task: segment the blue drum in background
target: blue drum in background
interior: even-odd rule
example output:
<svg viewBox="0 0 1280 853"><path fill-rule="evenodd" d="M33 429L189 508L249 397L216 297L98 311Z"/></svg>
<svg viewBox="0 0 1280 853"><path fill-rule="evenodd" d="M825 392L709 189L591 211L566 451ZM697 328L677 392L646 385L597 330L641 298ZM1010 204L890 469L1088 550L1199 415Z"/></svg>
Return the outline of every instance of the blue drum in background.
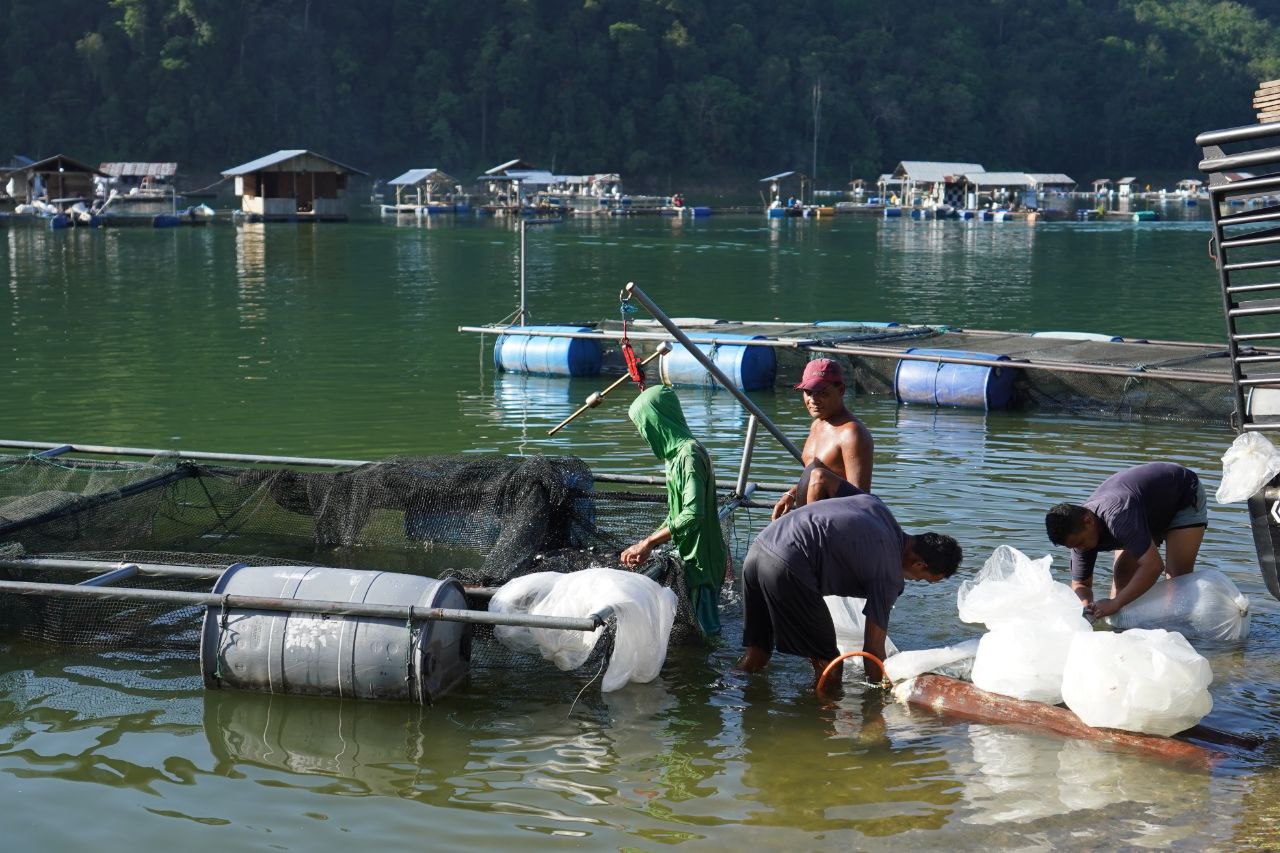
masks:
<svg viewBox="0 0 1280 853"><path fill-rule="evenodd" d="M585 338L522 334L518 330L545 332L590 333L595 332L590 327L545 325L516 327L498 337L494 347L495 366L501 371L526 374L588 377L600 375L603 356L601 341Z"/></svg>
<svg viewBox="0 0 1280 853"><path fill-rule="evenodd" d="M910 348L905 352L919 355L988 360L996 363L991 366L952 363L937 361L900 360L895 373L895 393L899 403L919 404L990 410L1002 410L1010 407L1014 397L1014 369L999 366L998 362L1011 360L1005 355L944 349Z"/></svg>
<svg viewBox="0 0 1280 853"><path fill-rule="evenodd" d="M713 362L740 389L746 391L772 388L775 380L777 363L774 349L769 346L718 344L696 344L701 351L710 356ZM660 373L664 383L674 385L682 384L709 387L720 387L711 374L682 344L674 344L672 351L660 358ZM746 335L716 334L717 339L761 340L766 337L762 335Z"/></svg>

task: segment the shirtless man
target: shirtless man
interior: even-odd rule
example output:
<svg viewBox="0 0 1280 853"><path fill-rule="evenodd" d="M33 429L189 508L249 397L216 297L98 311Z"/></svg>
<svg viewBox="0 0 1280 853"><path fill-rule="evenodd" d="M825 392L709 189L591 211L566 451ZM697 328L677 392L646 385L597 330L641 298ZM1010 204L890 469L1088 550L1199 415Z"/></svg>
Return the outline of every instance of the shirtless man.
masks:
<svg viewBox="0 0 1280 853"><path fill-rule="evenodd" d="M873 440L865 425L846 408L843 398L845 386L840 365L834 360L822 358L808 362L800 382L793 387L803 392L804 401L813 421L802 451L803 462L809 467L816 461L839 477L867 493L871 488L873 457ZM815 492L822 484L821 477L808 479L809 490L803 495L798 494L798 487L794 487L782 496L775 506L772 516L775 520L793 508L823 496Z"/></svg>

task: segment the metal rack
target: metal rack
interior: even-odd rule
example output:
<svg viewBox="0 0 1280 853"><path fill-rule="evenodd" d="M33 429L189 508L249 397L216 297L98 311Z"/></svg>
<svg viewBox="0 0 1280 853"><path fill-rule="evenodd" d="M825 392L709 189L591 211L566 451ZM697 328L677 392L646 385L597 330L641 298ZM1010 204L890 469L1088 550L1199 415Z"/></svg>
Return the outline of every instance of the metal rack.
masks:
<svg viewBox="0 0 1280 853"><path fill-rule="evenodd" d="M1219 276L1235 400L1234 423L1239 431L1280 432L1280 353L1262 347L1280 345L1280 121L1207 132L1198 135L1195 142L1202 150L1200 169L1208 175L1213 231L1210 248ZM1270 593L1280 599L1280 572L1277 565L1280 548L1280 481L1278 477L1249 501L1250 519L1261 570Z"/></svg>

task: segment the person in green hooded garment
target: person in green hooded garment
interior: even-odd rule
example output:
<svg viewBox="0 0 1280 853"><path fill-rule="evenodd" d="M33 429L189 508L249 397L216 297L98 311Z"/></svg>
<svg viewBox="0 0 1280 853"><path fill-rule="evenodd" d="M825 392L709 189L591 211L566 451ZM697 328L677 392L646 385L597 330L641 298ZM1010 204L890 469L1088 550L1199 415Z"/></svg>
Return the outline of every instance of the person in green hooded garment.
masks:
<svg viewBox="0 0 1280 853"><path fill-rule="evenodd" d="M646 561L654 547L672 541L683 563L692 608L700 628L707 636L720 633L719 596L726 572L727 559L717 512L714 475L710 456L689 430L677 395L670 386L660 385L644 390L631 404L628 415L657 458L665 462L669 514L657 531L622 552L621 559L626 566L637 566Z"/></svg>

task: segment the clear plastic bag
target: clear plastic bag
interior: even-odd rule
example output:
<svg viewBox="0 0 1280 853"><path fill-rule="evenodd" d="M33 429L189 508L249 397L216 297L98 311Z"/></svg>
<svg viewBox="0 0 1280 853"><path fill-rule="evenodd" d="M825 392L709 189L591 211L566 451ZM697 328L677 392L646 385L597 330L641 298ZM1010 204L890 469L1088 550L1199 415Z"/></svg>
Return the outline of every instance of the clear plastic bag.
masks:
<svg viewBox="0 0 1280 853"><path fill-rule="evenodd" d="M676 609L675 593L643 575L611 568L591 568L569 573L539 573L515 579L496 591L489 608L492 612L585 618L608 606L612 607L617 621L614 644L601 688L606 693L632 682L644 683L655 679L665 658ZM495 636L512 650L526 652L535 650L563 671L581 667L594 648L602 629L593 632L540 628L515 628L503 626L495 629Z"/></svg>
<svg viewBox="0 0 1280 853"><path fill-rule="evenodd" d="M1188 639L1227 642L1239 642L1248 636L1250 625L1250 601L1226 575L1217 570L1205 569L1170 579L1161 580L1139 598L1106 620L1111 627L1121 631L1136 628L1160 628L1178 632Z"/></svg>
<svg viewBox="0 0 1280 853"><path fill-rule="evenodd" d="M1223 476L1215 495L1216 501L1222 504L1245 501L1258 492L1280 472L1280 451L1262 434L1255 432L1244 432L1237 437L1231 446L1222 456Z"/></svg>
<svg viewBox="0 0 1280 853"><path fill-rule="evenodd" d="M939 648L899 652L885 661L885 672L890 681L896 683L929 672L936 672L953 677L969 677L972 667L972 661L977 652L979 639L972 640Z"/></svg>
<svg viewBox="0 0 1280 853"><path fill-rule="evenodd" d="M1055 704L1062 701L1062 685L1068 652L1075 636L1089 632L1088 628L1072 629L1056 623L1039 624L1030 620L1004 622L988 632L980 639L972 670L972 681L975 686L987 691L1026 700Z"/></svg>
<svg viewBox="0 0 1280 853"><path fill-rule="evenodd" d="M824 600L831 615L835 628L837 649L841 654L863 650L865 626L865 617L862 612L866 604L866 600L861 598L833 596L824 596ZM844 678L854 675L860 678L863 671L863 658L855 657L844 662ZM892 639L886 636L885 650L886 658L897 654L898 650Z"/></svg>
<svg viewBox="0 0 1280 853"><path fill-rule="evenodd" d="M961 584L957 594L959 618L964 622L985 624L989 628L1015 622L1028 621L1050 623L1075 630L1087 629L1089 625L1082 615L1083 607L1079 599L1069 587L1053 580L1050 570L1051 555L1034 560L1011 546L999 546L978 573Z"/></svg>
<svg viewBox="0 0 1280 853"><path fill-rule="evenodd" d="M1133 629L1122 633L1096 632L1081 633L1073 639L1067 658L1067 666L1062 685L1063 700L1087 725L1169 736L1190 728L1211 711L1213 703L1208 689L1213 677L1209 662L1197 653L1180 633L1160 630Z"/></svg>

